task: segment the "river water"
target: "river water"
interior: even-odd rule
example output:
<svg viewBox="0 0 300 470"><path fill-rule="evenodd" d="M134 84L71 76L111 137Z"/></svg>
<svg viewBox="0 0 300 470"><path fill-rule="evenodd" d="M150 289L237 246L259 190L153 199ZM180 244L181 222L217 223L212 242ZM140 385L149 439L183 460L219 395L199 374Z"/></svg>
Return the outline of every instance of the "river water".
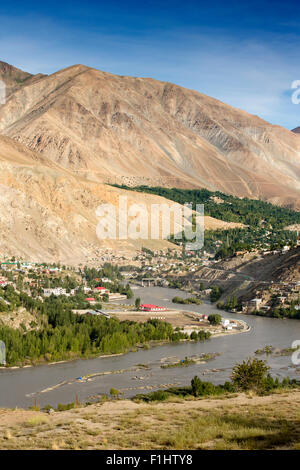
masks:
<svg viewBox="0 0 300 470"><path fill-rule="evenodd" d="M158 388L167 384L189 385L192 378L196 375L214 383L222 383L230 377L232 368L236 363L253 355L256 350L268 345L280 348L289 348L294 340L300 340L300 320L283 320L241 315L219 311L208 302L201 305L180 305L180 309L204 313L219 312L226 318L236 318L246 321L251 328L250 332L213 338L204 342L168 344L119 356L89 359L56 364L17 369L0 369L0 407L27 407L33 405L35 400L41 406L48 404L55 406L59 403L68 403L74 401L77 394L80 401L88 401L100 394L109 393L111 387L120 389L126 398L149 391L146 387ZM155 287L139 287L134 290L135 295L141 298L142 302L174 307L170 300L176 295L186 297L185 293L180 290ZM161 369L161 360L175 356L179 359L189 356L208 352L221 353L217 358L204 364L200 364L179 368ZM288 376L292 378L299 378L300 367L296 368L291 361L291 355L286 356L271 356L267 358L273 376L281 378ZM83 382L76 379L81 376L114 370L114 374L100 375ZM149 369L137 369L140 364L148 365Z"/></svg>

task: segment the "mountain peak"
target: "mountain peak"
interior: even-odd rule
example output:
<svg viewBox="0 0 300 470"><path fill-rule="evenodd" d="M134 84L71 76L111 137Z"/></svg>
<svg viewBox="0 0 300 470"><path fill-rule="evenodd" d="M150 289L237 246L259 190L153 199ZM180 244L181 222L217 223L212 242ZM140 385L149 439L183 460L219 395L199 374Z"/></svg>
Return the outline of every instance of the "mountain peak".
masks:
<svg viewBox="0 0 300 470"><path fill-rule="evenodd" d="M2 61L0 61L0 75L4 76L2 77L9 76L31 76L33 75L20 69L6 62Z"/></svg>
<svg viewBox="0 0 300 470"><path fill-rule="evenodd" d="M6 104L0 108L0 132L16 140L68 170L81 175L90 174L95 182L120 183L131 185L154 185L189 188L207 188L243 197L258 198L299 208L300 141L294 133L278 126L274 126L259 118L208 96L173 84L152 79L113 75L81 64L75 64L47 76L19 76L12 67L10 96ZM1 65L6 70L8 65Z"/></svg>
<svg viewBox="0 0 300 470"><path fill-rule="evenodd" d="M20 87L29 79L34 76L31 74L23 71L3 61L0 61L0 79L5 83L7 91L7 97L16 90Z"/></svg>

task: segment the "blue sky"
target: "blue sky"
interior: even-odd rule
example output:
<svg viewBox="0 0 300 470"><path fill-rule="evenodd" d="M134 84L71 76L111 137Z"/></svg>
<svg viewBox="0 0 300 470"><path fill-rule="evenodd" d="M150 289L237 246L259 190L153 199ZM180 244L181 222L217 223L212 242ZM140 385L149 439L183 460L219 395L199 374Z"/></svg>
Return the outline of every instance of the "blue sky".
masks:
<svg viewBox="0 0 300 470"><path fill-rule="evenodd" d="M241 0L213 1L158 1L154 0L132 1L74 1L55 2L5 2L0 4L0 59L32 73L51 73L61 68L80 63L116 74L149 77L172 82L201 92L258 115L271 122L290 128L300 125L300 106L291 103L291 85L294 80L300 80L300 4L292 1L245 1Z"/></svg>

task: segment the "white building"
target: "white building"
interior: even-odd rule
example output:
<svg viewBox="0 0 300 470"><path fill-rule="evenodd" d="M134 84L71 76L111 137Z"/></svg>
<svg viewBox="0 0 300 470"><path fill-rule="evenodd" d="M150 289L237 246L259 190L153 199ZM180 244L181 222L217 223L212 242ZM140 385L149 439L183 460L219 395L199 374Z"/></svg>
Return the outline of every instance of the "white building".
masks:
<svg viewBox="0 0 300 470"><path fill-rule="evenodd" d="M43 289L44 293L44 296L47 297L51 296L53 294L55 296L66 295L66 289L59 287L55 288L49 288Z"/></svg>
<svg viewBox="0 0 300 470"><path fill-rule="evenodd" d="M254 309L258 309L261 303L262 303L262 299L260 298L253 298L255 299L250 300L249 305L250 306L256 308Z"/></svg>

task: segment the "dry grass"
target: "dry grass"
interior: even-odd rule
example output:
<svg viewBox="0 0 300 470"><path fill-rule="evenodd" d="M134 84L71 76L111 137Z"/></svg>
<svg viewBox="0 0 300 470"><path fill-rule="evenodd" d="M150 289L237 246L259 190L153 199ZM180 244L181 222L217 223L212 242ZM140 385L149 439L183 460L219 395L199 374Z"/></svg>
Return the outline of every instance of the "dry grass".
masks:
<svg viewBox="0 0 300 470"><path fill-rule="evenodd" d="M0 410L0 449L170 449L300 449L300 390L263 397L240 395L225 399L209 399L146 404L123 400L94 405L84 408L57 413L47 416L39 412L19 410Z"/></svg>
<svg viewBox="0 0 300 470"><path fill-rule="evenodd" d="M49 421L47 417L42 415L38 415L31 418L27 421L24 424L25 427L29 427L31 428L36 426L40 426L44 424L47 424Z"/></svg>

